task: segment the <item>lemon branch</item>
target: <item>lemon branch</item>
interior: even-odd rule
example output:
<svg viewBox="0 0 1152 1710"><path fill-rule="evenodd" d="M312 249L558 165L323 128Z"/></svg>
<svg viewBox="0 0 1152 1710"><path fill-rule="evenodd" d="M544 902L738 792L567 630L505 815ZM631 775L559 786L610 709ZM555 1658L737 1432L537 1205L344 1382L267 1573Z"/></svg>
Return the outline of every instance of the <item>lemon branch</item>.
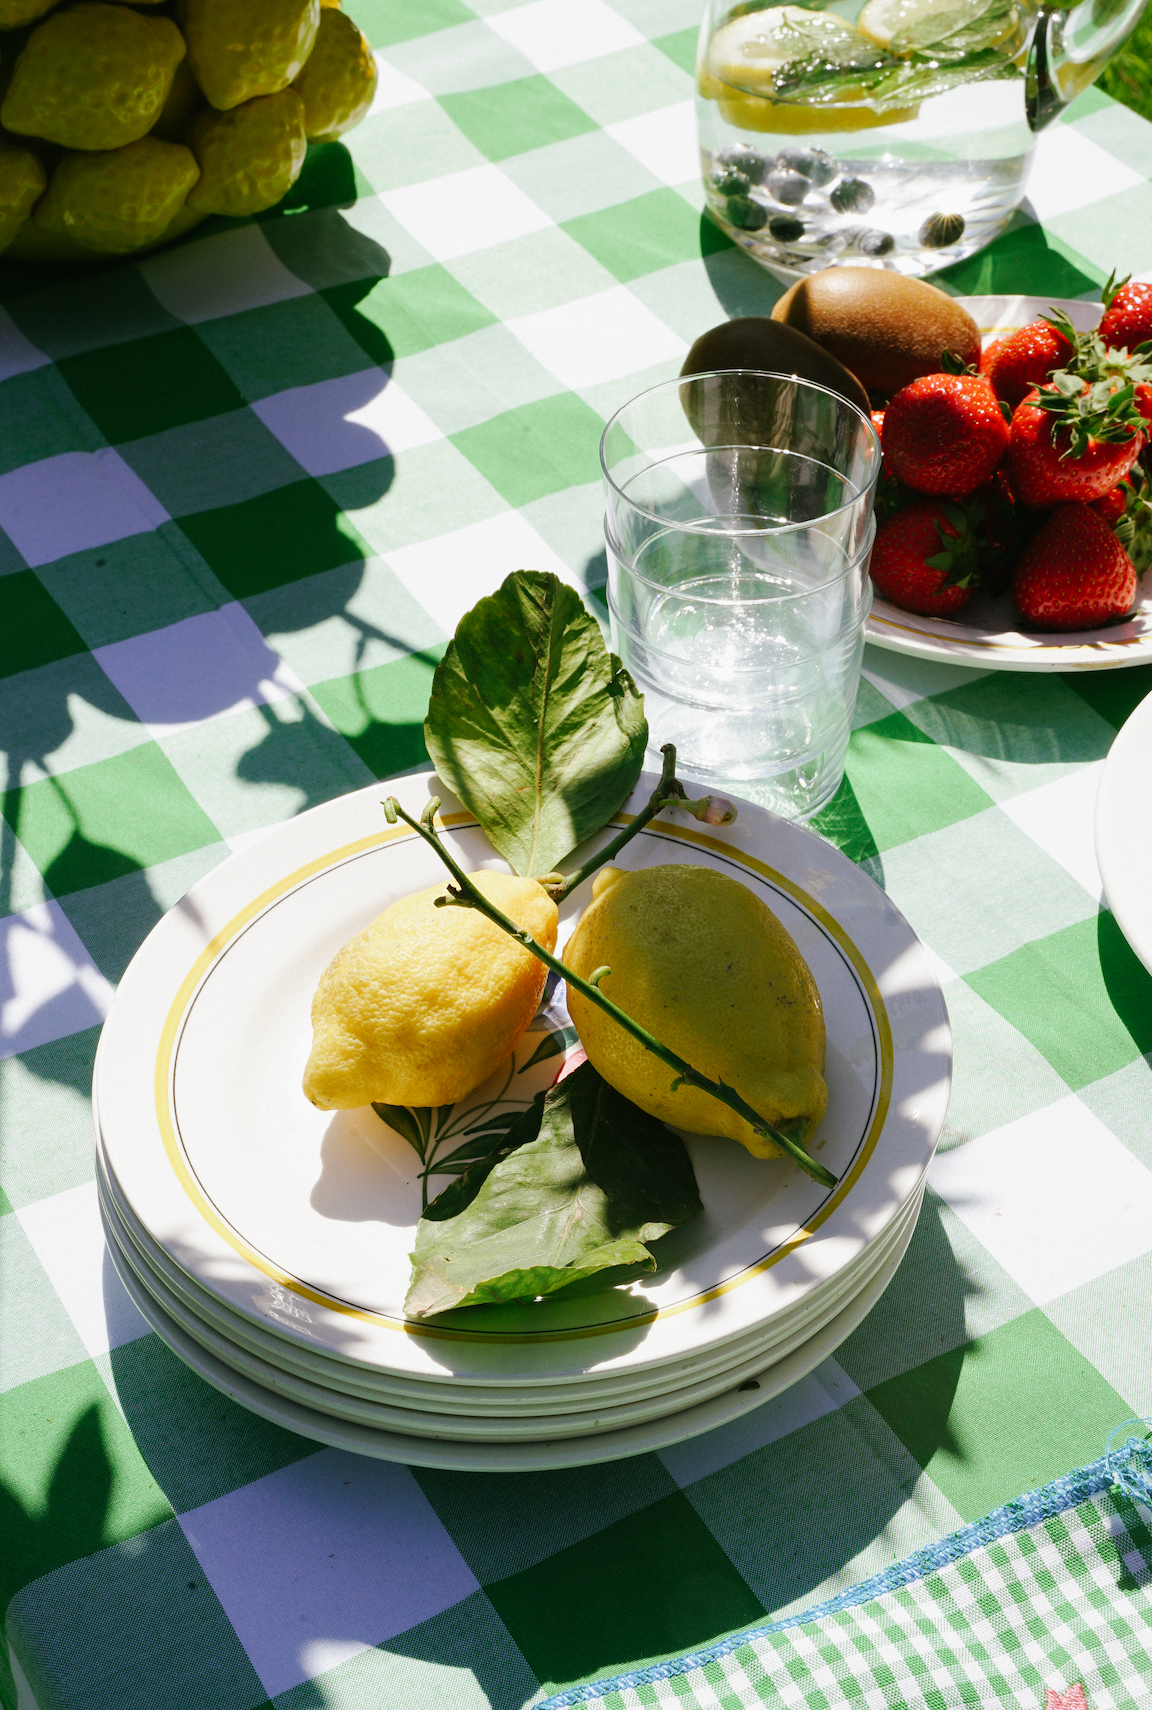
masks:
<svg viewBox="0 0 1152 1710"><path fill-rule="evenodd" d="M731 1087L707 1077L659 1041L600 991L598 983L610 970L597 968L591 980L581 977L507 917L474 886L442 844L433 822L441 801L433 797L418 820L410 816L393 796L382 802L389 824L402 820L435 850L455 881L445 897L437 897L435 906L458 906L475 908L564 980L600 1008L636 1040L675 1072L674 1089L682 1084L691 1085L723 1103L747 1121L757 1135L775 1143L813 1179L826 1187L835 1187L837 1178L808 1155L801 1145L768 1122ZM665 752L665 769L670 764Z"/></svg>

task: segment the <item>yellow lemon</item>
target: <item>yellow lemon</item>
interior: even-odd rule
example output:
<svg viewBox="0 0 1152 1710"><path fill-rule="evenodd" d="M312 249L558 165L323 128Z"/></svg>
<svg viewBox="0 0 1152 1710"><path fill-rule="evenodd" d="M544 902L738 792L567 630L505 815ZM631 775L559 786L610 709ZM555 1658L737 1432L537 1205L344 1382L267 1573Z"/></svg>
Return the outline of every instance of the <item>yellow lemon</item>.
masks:
<svg viewBox="0 0 1152 1710"><path fill-rule="evenodd" d="M110 150L144 137L159 116L185 49L180 31L169 18L143 16L122 5L85 0L80 4L51 16L34 29L18 58L0 113L0 122L9 132L40 137L71 149Z"/></svg>
<svg viewBox="0 0 1152 1710"><path fill-rule="evenodd" d="M930 52L932 47L942 43L953 31L973 25L989 10L993 0L868 0L856 23L860 33L880 47L902 53L914 51ZM1018 35L1021 21L1015 8L1010 8L993 40L982 42L983 47L1000 48Z"/></svg>
<svg viewBox="0 0 1152 1710"><path fill-rule="evenodd" d="M867 105L862 86L842 85L837 103L822 104L772 100L777 72L794 61L824 54L835 62L839 51L864 46L859 32L834 13L819 13L791 3L742 14L721 26L712 37L697 81L702 98L716 100L725 123L745 130L791 135L852 131L900 123L917 116L917 106L879 111Z"/></svg>
<svg viewBox="0 0 1152 1710"><path fill-rule="evenodd" d="M202 175L188 197L188 207L201 214L216 213L235 217L254 214L276 204L298 178L306 152L303 100L291 87L276 94L255 98L225 113L206 106L191 124L188 139L200 166Z"/></svg>
<svg viewBox="0 0 1152 1710"><path fill-rule="evenodd" d="M47 176L40 158L30 151L0 143L0 251L8 247L28 218L33 206L46 187Z"/></svg>
<svg viewBox="0 0 1152 1710"><path fill-rule="evenodd" d="M305 128L309 140L331 141L358 123L370 108L377 84L377 68L369 43L355 23L338 9L323 10L314 49L294 83L305 104Z"/></svg>
<svg viewBox="0 0 1152 1710"><path fill-rule="evenodd" d="M320 21L320 0L184 0L180 14L187 43L190 66L210 105L227 111L254 97L276 93L288 86L301 70L313 48Z"/></svg>
<svg viewBox="0 0 1152 1710"><path fill-rule="evenodd" d="M821 1002L812 975L790 935L764 902L743 884L711 868L669 864L634 872L603 868L594 881L594 896L567 945L565 960L584 979L605 964L612 971L599 981L601 991L653 1036L711 1079L726 1083L772 1125L788 1124L790 1137L805 1138L821 1121L828 1101L823 1072L825 1033ZM673 1091L674 1072L570 984L567 1005L586 1053L604 1079L647 1112L682 1130L737 1139L756 1157L779 1157L779 1148L755 1134L750 1123L707 1094L683 1083Z"/></svg>
<svg viewBox="0 0 1152 1710"><path fill-rule="evenodd" d="M536 1011L547 973L542 963L474 909L434 906L446 887L433 886L395 902L339 951L322 976L312 1004L313 1043L303 1081L305 1095L321 1109L355 1108L374 1101L422 1107L454 1103L486 1079L508 1057ZM555 948L558 909L536 880L485 871L471 875L478 889L521 928L529 930L545 949Z"/></svg>
<svg viewBox="0 0 1152 1710"><path fill-rule="evenodd" d="M105 254L126 254L157 241L169 228L199 176L199 168L189 148L146 137L117 150L66 154L55 168L47 190L35 209L34 222L45 232L62 236Z"/></svg>

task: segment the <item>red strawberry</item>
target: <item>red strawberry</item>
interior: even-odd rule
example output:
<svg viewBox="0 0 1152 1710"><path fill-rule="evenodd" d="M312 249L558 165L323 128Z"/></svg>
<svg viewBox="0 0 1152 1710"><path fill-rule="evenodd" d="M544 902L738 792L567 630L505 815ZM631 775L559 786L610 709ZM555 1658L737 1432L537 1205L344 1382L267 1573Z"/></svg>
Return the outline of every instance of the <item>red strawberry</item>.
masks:
<svg viewBox="0 0 1152 1710"><path fill-rule="evenodd" d="M1090 384L1077 376L1060 372L1053 385L1031 393L1013 413L1008 460L1009 477L1017 500L1028 508L1040 509L1076 501L1086 502L1102 497L1127 474L1143 445L1142 418L1134 404L1132 388L1109 379Z"/></svg>
<svg viewBox="0 0 1152 1710"><path fill-rule="evenodd" d="M978 559L967 513L962 506L945 501L917 500L882 524L877 530L869 566L873 584L883 596L903 609L925 615L951 615L966 604L974 591Z"/></svg>
<svg viewBox="0 0 1152 1710"><path fill-rule="evenodd" d="M1131 351L1141 344L1152 339L1152 283L1135 283L1123 282L1114 289L1110 280L1104 291L1105 312L1096 330L1107 348L1126 348Z"/></svg>
<svg viewBox="0 0 1152 1710"><path fill-rule="evenodd" d="M896 476L918 492L965 497L989 480L1008 447L1009 429L991 386L983 376L937 373L918 378L895 394L884 413L883 452Z"/></svg>
<svg viewBox="0 0 1152 1710"><path fill-rule="evenodd" d="M1130 611L1136 590L1136 572L1122 545L1104 521L1087 504L1075 503L1060 506L1045 522L1019 560L1012 593L1023 619L1037 629L1052 631L1077 631L1095 628Z"/></svg>
<svg viewBox="0 0 1152 1710"><path fill-rule="evenodd" d="M1066 365L1075 353L1075 345L1059 327L1044 319L1038 319L991 347L992 355L986 367L983 360L980 366L997 396L1015 408L1032 388L1045 382L1053 371Z"/></svg>
<svg viewBox="0 0 1152 1710"><path fill-rule="evenodd" d="M1090 502L1091 508L1111 527L1125 514L1127 503L1127 494L1123 485L1117 485L1101 497Z"/></svg>

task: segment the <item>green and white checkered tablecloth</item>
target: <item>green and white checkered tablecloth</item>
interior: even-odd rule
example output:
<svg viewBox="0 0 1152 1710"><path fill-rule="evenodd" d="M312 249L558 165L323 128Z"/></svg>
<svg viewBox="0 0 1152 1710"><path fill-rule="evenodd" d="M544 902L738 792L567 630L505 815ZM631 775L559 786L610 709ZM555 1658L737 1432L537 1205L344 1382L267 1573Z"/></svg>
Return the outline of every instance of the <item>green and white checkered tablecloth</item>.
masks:
<svg viewBox="0 0 1152 1710"><path fill-rule="evenodd" d="M106 1260L95 1203L88 1092L97 1033L118 976L158 916L228 853L301 809L424 762L421 725L432 670L461 613L516 566L555 569L596 597L604 576L596 448L603 421L627 397L676 371L692 338L726 315L767 310L779 288L701 218L689 75L700 0L352 0L381 57L378 104L348 142L314 149L288 205L254 222L214 222L177 250L68 277L0 263L0 730L6 755L0 875L0 1267L0 1575L17 1675L0 1692L42 1710L408 1710L516 1710L575 1683L636 1668L828 1599L1011 1498L1097 1458L1112 1426L1152 1405L1152 986L1102 905L1092 843L1093 792L1113 734L1152 683L1152 669L1051 678L940 668L869 654L845 787L817 824L882 883L934 953L955 1028L956 1091L922 1220L896 1286L833 1359L792 1391L733 1425L665 1452L589 1470L503 1477L427 1472L331 1452L252 1417L203 1385L144 1327ZM1028 210L1008 236L949 275L953 289L1090 295L1110 270L1152 271L1152 128L1092 90L1043 135Z"/></svg>

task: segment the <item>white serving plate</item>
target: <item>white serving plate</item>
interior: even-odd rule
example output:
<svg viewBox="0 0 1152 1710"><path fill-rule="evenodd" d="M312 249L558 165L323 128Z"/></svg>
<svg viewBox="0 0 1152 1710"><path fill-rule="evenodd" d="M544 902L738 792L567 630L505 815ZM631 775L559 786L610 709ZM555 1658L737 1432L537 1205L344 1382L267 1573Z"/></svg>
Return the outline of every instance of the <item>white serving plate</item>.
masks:
<svg viewBox="0 0 1152 1710"><path fill-rule="evenodd" d="M1100 670L1141 664L1152 660L1152 578L1145 577L1138 587L1139 611L1126 623L1085 632L1060 634L1025 633L1019 629L1010 594L977 594L957 619L931 618L905 612L876 595L866 627L866 640L882 648L944 663L1021 671ZM1052 307L1065 309L1077 330L1090 330L1100 319L1104 305L1055 297L957 297L980 326L983 343L1028 323Z"/></svg>
<svg viewBox="0 0 1152 1710"><path fill-rule="evenodd" d="M106 1234L142 1289L150 1295L161 1314L231 1369L290 1399L333 1416L402 1434L468 1442L525 1442L584 1436L641 1424L704 1402L775 1365L810 1339L870 1283L919 1214L922 1188L898 1221L871 1249L867 1265L860 1267L847 1299L826 1302L811 1320L769 1351L751 1350L722 1371L694 1382L680 1383L674 1368L664 1368L674 1387L655 1395L621 1403L608 1393L600 1406L542 1416L523 1408L500 1419L459 1410L442 1413L359 1396L289 1373L210 1326L145 1264L118 1222L107 1197L100 1195Z"/></svg>
<svg viewBox="0 0 1152 1710"><path fill-rule="evenodd" d="M665 1241L665 1264L651 1279L582 1299L474 1309L413 1326L401 1314L419 1202L415 1154L370 1112L318 1113L300 1094L299 1079L310 1041L309 1008L317 978L334 951L394 898L442 877L442 865L411 831L387 827L378 802L388 787L374 785L298 817L216 869L155 927L124 976L101 1040L94 1098L106 1161L135 1220L200 1287L258 1326L323 1355L409 1379L538 1386L609 1372L638 1374L709 1351L762 1327L832 1280L893 1222L919 1184L943 1123L952 1056L940 989L915 934L877 886L823 839L745 803L736 826L716 832L657 820L625 849L623 866L699 861L738 877L770 902L807 957L826 1005L830 1109L816 1141L817 1155L841 1180L837 1190L822 1189L791 1163L758 1163L733 1142L688 1137L706 1211ZM431 787L444 796L446 840L465 866L499 865L471 818L427 776L390 785L411 812L420 811ZM562 939L585 900L577 893L564 908ZM626 807L645 803L656 780L645 778Z"/></svg>
<svg viewBox="0 0 1152 1710"><path fill-rule="evenodd" d="M1149 851L1152 846L1152 695L1148 695L1134 710L1112 743L1098 789L1095 808L1095 841L1097 860L1107 900L1122 933L1145 967L1152 973L1152 883L1149 876Z"/></svg>
<svg viewBox="0 0 1152 1710"><path fill-rule="evenodd" d="M822 1288L809 1294L791 1311L769 1321L768 1326L729 1341L709 1354L686 1358L637 1375L605 1372L580 1381L536 1387L461 1385L454 1381L408 1380L317 1353L264 1330L228 1308L181 1270L136 1222L109 1172L97 1137L97 1177L107 1221L112 1223L130 1263L138 1262L197 1319L230 1342L287 1373L348 1395L432 1413L508 1416L567 1414L652 1397L715 1376L754 1356L765 1361L770 1350L814 1329L854 1295L888 1243L900 1233L908 1216L915 1216L923 1189L919 1186L908 1204L883 1234ZM166 1295L160 1303L172 1311Z"/></svg>
<svg viewBox="0 0 1152 1710"><path fill-rule="evenodd" d="M828 1357L864 1319L894 1277L914 1232L910 1226L880 1273L829 1323L784 1360L709 1401L653 1421L583 1437L517 1444L460 1442L395 1433L329 1415L281 1396L218 1360L163 1313L137 1281L113 1241L109 1249L122 1282L148 1323L191 1369L224 1394L264 1418L318 1442L381 1459L448 1470L502 1472L552 1470L599 1463L664 1448L735 1420L790 1388Z"/></svg>

